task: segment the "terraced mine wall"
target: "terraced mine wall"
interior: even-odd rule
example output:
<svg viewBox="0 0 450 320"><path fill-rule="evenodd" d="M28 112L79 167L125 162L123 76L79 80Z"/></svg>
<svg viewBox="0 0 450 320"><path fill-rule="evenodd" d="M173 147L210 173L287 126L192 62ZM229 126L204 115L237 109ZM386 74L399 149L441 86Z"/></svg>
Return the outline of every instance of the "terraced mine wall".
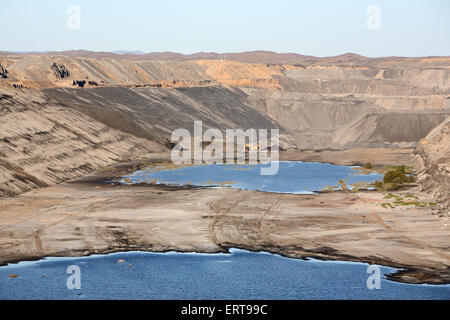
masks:
<svg viewBox="0 0 450 320"><path fill-rule="evenodd" d="M41 92L18 92L9 94L4 92L0 94L0 196L13 196L37 187L50 185L83 175L97 168L122 161L129 160L151 151L164 150L157 142L130 134L98 121L74 109L50 103Z"/></svg>
<svg viewBox="0 0 450 320"><path fill-rule="evenodd" d="M151 152L167 151L167 142L173 129L192 128L194 120L202 120L205 128L279 128L281 133L281 148L286 149L339 149L385 147L392 148L412 148L450 114L450 86L448 61L438 58L416 64L403 61L397 66L381 60L372 64L366 61L361 66L338 63L331 65L329 60L316 60L311 64L263 64L215 60L171 61L141 61L55 56L16 55L0 57L1 73L7 76L0 79L0 195L15 195L36 187L54 184L85 174L99 167L136 158Z"/></svg>
<svg viewBox="0 0 450 320"><path fill-rule="evenodd" d="M171 89L155 88L101 87L88 89L56 88L41 90L24 91L1 90L0 124L0 195L13 196L37 187L50 185L80 176L98 168L118 162L132 160L152 152L170 151L167 148L172 130L179 128L193 129L194 120L202 120L204 129L211 128L277 128L278 126L273 120L261 114L243 103L245 95L241 90L222 87L200 87ZM289 140L289 135L282 130L280 140Z"/></svg>

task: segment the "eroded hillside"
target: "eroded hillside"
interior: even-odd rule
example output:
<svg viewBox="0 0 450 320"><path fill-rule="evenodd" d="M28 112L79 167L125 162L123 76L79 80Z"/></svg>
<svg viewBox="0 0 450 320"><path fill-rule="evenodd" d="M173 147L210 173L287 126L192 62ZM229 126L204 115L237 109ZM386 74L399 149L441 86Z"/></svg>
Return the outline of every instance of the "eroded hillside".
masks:
<svg viewBox="0 0 450 320"><path fill-rule="evenodd" d="M418 173L418 181L421 185L422 189L433 194L437 199L441 201L441 213L449 214L450 196L450 117L449 117L434 129L423 139L419 143L414 153L414 158L413 162Z"/></svg>
<svg viewBox="0 0 450 320"><path fill-rule="evenodd" d="M159 144L152 140L133 135L104 124L74 109L50 103L41 92L12 92L1 89L0 97L0 195L13 196L37 187L50 185L83 175L99 167L104 166L126 160L130 160L148 152L163 149Z"/></svg>
<svg viewBox="0 0 450 320"><path fill-rule="evenodd" d="M101 58L55 55L4 55L0 59L0 194L14 195L35 187L57 183L86 173L102 166L166 149L170 133L177 128L191 129L195 120L202 120L205 127L221 128L279 128L281 133L281 145L283 149L337 149L387 147L392 148L413 147L450 114L450 71L448 58L387 58L373 59L349 55L330 58L283 56L271 63L255 63L270 56L259 52L255 62L247 62L249 56L228 60L221 56L208 60L208 56L197 56L198 60L182 61L155 61L151 59L130 59L107 56Z"/></svg>

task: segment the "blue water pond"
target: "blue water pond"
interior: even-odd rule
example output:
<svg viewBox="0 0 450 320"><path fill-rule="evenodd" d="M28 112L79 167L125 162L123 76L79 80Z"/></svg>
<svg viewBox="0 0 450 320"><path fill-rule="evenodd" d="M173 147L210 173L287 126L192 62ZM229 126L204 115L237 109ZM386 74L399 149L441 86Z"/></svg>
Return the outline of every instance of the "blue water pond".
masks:
<svg viewBox="0 0 450 320"><path fill-rule="evenodd" d="M450 299L450 286L405 284L386 280L384 274L397 271L392 268L380 267L382 276L380 289L368 289L366 283L369 276L367 272L368 264L360 263L320 261L316 260L304 261L267 253L257 253L231 248L231 254L163 253L135 252L117 253L76 258L48 258L33 262L23 262L0 267L0 299ZM80 267L81 276L80 281L81 289L68 289L66 284L69 276L66 271L71 264ZM9 274L17 274L18 278L10 278Z"/></svg>
<svg viewBox="0 0 450 320"><path fill-rule="evenodd" d="M382 180L382 175L376 173L362 174L353 167L320 163L315 163L296 161L279 161L279 171L273 175L260 175L260 168L269 166L265 164L217 164L188 166L175 169L169 169L157 168L140 170L124 177L121 181L128 184L143 183L159 183L173 185L216 186L226 186L248 190L254 190L283 193L309 193L322 190L329 186L338 187L340 179L345 180L347 185L378 180Z"/></svg>

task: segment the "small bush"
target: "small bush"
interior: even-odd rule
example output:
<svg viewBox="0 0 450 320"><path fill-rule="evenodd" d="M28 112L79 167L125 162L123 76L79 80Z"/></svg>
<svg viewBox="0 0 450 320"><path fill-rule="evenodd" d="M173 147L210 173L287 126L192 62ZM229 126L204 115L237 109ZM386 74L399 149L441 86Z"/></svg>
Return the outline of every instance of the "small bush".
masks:
<svg viewBox="0 0 450 320"><path fill-rule="evenodd" d="M391 187L391 190L398 190L399 188L400 187L396 184L398 183L393 183Z"/></svg>
<svg viewBox="0 0 450 320"><path fill-rule="evenodd" d="M383 187L383 182L381 181L376 180L374 183L375 188L380 189L384 188Z"/></svg>
<svg viewBox="0 0 450 320"><path fill-rule="evenodd" d="M393 170L389 170L384 176L383 181L385 183L391 183L396 185L408 182L409 177L406 175L405 170L405 166L399 166Z"/></svg>
<svg viewBox="0 0 450 320"><path fill-rule="evenodd" d="M373 169L373 167L371 163L369 162L365 164L364 167L366 169Z"/></svg>
<svg viewBox="0 0 450 320"><path fill-rule="evenodd" d="M341 187L343 189L341 190L348 191L347 184L346 185L346 180L344 179L340 179L339 178L338 183Z"/></svg>

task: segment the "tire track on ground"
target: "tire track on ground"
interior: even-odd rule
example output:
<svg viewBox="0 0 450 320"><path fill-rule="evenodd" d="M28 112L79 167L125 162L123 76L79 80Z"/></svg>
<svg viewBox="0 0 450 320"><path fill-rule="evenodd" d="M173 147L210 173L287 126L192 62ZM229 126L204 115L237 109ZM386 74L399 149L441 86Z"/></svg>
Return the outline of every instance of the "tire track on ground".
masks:
<svg viewBox="0 0 450 320"><path fill-rule="evenodd" d="M66 222L76 217L82 216L88 212L91 208L98 204L103 203L108 201L109 199L106 198L101 200L91 203L84 207L71 214L69 214L63 218L53 222L46 226L42 228L40 228L34 231L33 235L35 244L37 250L41 252L43 251L43 246L41 237L43 233L45 231L58 225Z"/></svg>
<svg viewBox="0 0 450 320"><path fill-rule="evenodd" d="M277 199L271 204L259 218L257 224L257 231L262 239L263 239L269 244L273 245L277 245L270 237L268 232L263 231L263 221L266 216L270 213L271 213L273 208L279 203L279 200Z"/></svg>
<svg viewBox="0 0 450 320"><path fill-rule="evenodd" d="M221 202L229 203L231 199L229 198L225 198L207 203L210 210L214 215L214 219L209 227L209 232L213 241L216 245L220 246L220 242L218 241L216 231L215 232L216 225L224 216L228 214L241 203L247 200L251 197L252 193L247 193L237 198L239 199L230 206L231 207L226 208L220 207ZM235 194L237 193L238 195L243 191L237 190Z"/></svg>
<svg viewBox="0 0 450 320"><path fill-rule="evenodd" d="M438 250L431 247L425 243L419 240L417 240L405 235L404 233L393 228L387 225L379 214L375 212L372 212L371 215L376 219L377 223L381 225L386 231L400 235L408 241L426 250L430 251L439 256L445 259L450 261L450 256L445 254L442 252ZM396 220L394 216L390 216L394 221Z"/></svg>

